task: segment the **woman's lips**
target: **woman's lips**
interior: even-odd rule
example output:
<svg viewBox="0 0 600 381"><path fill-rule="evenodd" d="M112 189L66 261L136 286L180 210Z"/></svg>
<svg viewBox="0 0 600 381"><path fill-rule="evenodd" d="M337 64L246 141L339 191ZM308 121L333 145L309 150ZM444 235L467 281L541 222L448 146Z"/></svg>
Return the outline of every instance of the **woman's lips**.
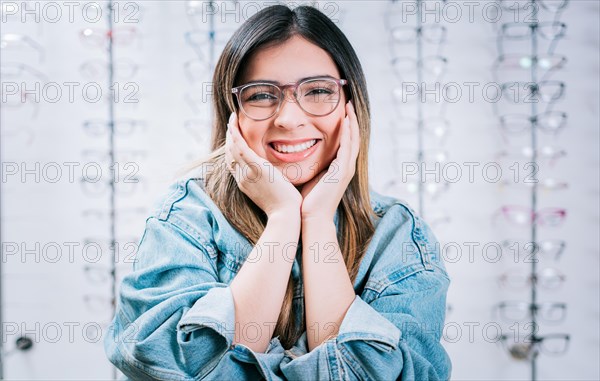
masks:
<svg viewBox="0 0 600 381"><path fill-rule="evenodd" d="M272 156L273 156L278 160L282 162L289 163L302 161L315 152L318 147L319 147L322 140L317 139L316 143L311 147L305 150L299 152L289 153L283 153L278 151L274 149L272 143L268 143L269 150Z"/></svg>

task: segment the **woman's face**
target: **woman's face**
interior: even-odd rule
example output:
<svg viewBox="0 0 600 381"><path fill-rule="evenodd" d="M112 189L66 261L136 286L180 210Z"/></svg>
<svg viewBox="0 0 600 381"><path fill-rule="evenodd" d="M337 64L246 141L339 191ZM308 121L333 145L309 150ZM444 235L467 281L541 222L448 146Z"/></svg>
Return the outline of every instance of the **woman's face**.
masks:
<svg viewBox="0 0 600 381"><path fill-rule="evenodd" d="M343 89L340 89L340 101L332 113L325 116L314 116L303 111L288 90L278 113L266 120L258 121L249 118L240 110L238 114L240 128L243 136L251 149L278 168L296 187L300 186L328 167L331 162L336 156L340 140L340 129L345 115L345 105L346 101ZM245 84L251 81L273 81L280 85L296 82L302 78L324 76L329 76L339 79L340 75L334 62L326 51L298 36L294 36L283 44L265 47L256 51L249 59L247 65L243 70L240 84ZM288 141L288 146L309 142L314 139L318 140L316 145L298 153L290 154L276 152L277 142Z"/></svg>

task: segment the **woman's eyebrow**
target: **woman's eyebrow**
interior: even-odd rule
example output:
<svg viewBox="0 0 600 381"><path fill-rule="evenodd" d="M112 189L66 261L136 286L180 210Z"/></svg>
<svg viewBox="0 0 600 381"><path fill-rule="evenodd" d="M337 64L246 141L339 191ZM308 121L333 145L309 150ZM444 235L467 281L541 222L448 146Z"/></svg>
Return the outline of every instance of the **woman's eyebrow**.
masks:
<svg viewBox="0 0 600 381"><path fill-rule="evenodd" d="M296 82L300 82L306 80L318 78L329 78L334 79L336 78L328 74L324 74L322 75L315 75L301 78ZM280 82L266 79L256 79L258 80L253 80L246 83L246 84L263 83L268 83L277 85L281 85L281 83ZM292 83L294 82L289 82Z"/></svg>

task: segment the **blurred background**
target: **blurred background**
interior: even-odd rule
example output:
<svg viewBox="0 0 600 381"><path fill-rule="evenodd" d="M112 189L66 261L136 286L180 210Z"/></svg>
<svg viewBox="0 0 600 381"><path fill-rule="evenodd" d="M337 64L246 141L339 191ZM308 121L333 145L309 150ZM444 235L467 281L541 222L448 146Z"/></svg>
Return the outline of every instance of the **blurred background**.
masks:
<svg viewBox="0 0 600 381"><path fill-rule="evenodd" d="M600 6L597 0L380 1L294 1L289 6L311 4L327 14L346 34L358 54L366 74L372 114L370 153L371 185L375 191L406 200L432 226L452 280L442 341L453 361L453 380L600 380L599 237L599 62ZM121 375L106 359L101 341L113 314L119 281L130 270L148 213L186 163L208 152L210 139L212 68L228 38L238 25L273 1L167 1L1 1L0 57L2 100L0 107L2 173L0 210L2 246L0 308L2 332L0 374L4 379L115 379Z"/></svg>

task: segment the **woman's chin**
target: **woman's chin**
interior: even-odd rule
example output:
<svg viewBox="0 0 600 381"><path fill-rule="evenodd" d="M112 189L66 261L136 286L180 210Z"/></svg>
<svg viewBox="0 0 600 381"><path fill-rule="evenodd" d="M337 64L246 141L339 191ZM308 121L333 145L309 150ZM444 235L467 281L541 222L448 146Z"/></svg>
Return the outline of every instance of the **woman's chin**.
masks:
<svg viewBox="0 0 600 381"><path fill-rule="evenodd" d="M288 178L288 182L289 181L297 188L301 189L304 184L309 181L306 179L292 179Z"/></svg>

